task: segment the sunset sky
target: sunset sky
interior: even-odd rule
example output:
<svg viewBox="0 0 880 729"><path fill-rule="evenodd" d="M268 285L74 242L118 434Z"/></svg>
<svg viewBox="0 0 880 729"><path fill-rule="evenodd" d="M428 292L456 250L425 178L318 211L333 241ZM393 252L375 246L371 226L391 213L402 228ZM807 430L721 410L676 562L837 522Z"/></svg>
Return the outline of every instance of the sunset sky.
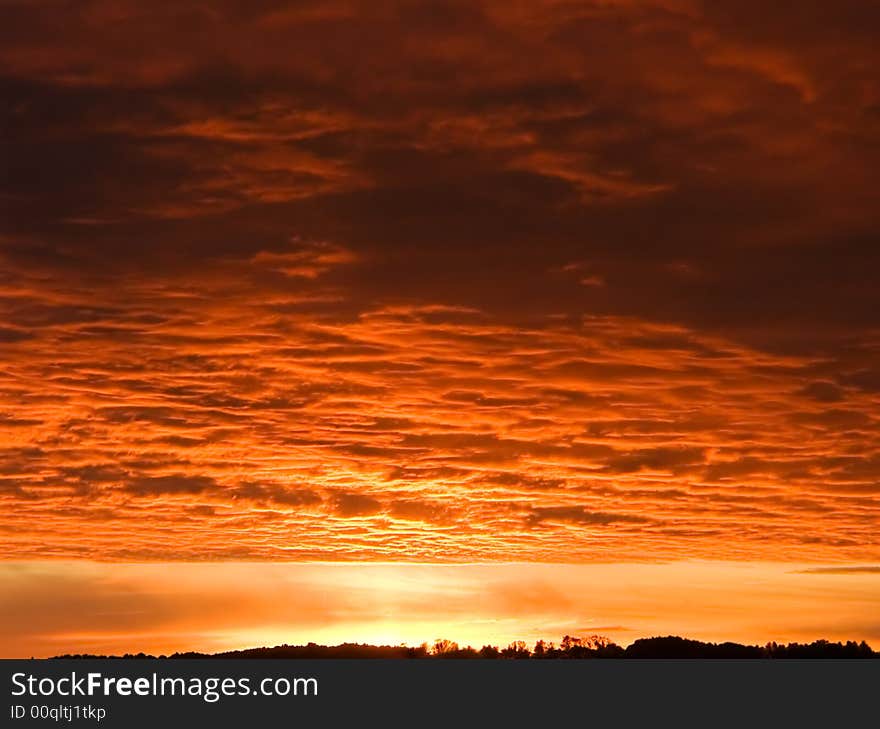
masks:
<svg viewBox="0 0 880 729"><path fill-rule="evenodd" d="M0 0L0 655L46 655L73 650L217 649L284 642L557 639L566 631L600 632L623 642L662 631L718 640L866 638L880 649L880 51L880 5L868 0L805 0L794 5L743 0L535 0L265 1Z"/></svg>

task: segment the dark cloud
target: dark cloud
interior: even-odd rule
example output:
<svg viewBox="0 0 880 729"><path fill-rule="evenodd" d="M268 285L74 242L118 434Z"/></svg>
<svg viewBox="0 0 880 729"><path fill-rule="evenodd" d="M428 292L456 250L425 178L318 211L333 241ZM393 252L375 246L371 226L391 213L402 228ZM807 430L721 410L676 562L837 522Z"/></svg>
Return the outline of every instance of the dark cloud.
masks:
<svg viewBox="0 0 880 729"><path fill-rule="evenodd" d="M596 526L607 526L617 524L645 524L651 521L647 518L630 514L620 514L588 511L585 507L569 506L559 506L557 507L538 507L531 510L527 517L527 523L532 526L538 525L547 522L559 522L577 525Z"/></svg>
<svg viewBox="0 0 880 729"><path fill-rule="evenodd" d="M845 398L843 390L832 383L828 382L815 382L809 384L800 391L800 394L804 395L819 402L829 403L838 402Z"/></svg>
<svg viewBox="0 0 880 729"><path fill-rule="evenodd" d="M880 566L833 566L829 567L823 567L806 569L798 572L805 574L819 574L842 575L873 574L880 573Z"/></svg>
<svg viewBox="0 0 880 729"><path fill-rule="evenodd" d="M5 327L0 327L0 343L13 343L25 341L34 337L34 335L30 332L22 330Z"/></svg>
<svg viewBox="0 0 880 729"><path fill-rule="evenodd" d="M395 2L379 13L362 3L298 10L220 3L209 16L195 6L135 8L124 2L111 34L100 30L110 19L99 4L55 9L49 21L38 6L6 5L12 32L4 45L7 148L5 171L8 234L42 239L42 262L80 270L196 266L202 262L284 249L292 234L336 240L373 260L348 280L353 305L392 290L402 297L444 299L521 317L525 306L653 315L711 325L758 342L763 333L749 330L757 312L779 338L782 327L813 322L813 340L868 321L878 302L864 276L877 259L863 183L872 165L870 148L857 143L874 129L863 111L871 80L853 70L868 67L875 54L856 20L866 14L851 7L809 13L792 26L784 12L728 3L696 6L557 4L518 10L490 1L465 8L450 0L419 9ZM585 287L538 274L583 259L605 287ZM503 285L486 286L485 267L490 262ZM835 52L850 64L821 64L817 58ZM211 27L198 43L184 28ZM663 83L664 74L679 79L678 87ZM20 255L33 244L17 242Z"/></svg>
<svg viewBox="0 0 880 729"><path fill-rule="evenodd" d="M453 515L449 509L441 504L423 501L423 500L412 499L410 500L396 500L391 502L389 506L389 514L394 518L406 520L440 524L450 523L453 519Z"/></svg>
<svg viewBox="0 0 880 729"><path fill-rule="evenodd" d="M274 484L265 484L250 482L244 482L226 492L231 498L250 500L260 504L270 503L285 506L309 506L322 503L322 498L314 491L307 488L288 488Z"/></svg>
<svg viewBox="0 0 880 729"><path fill-rule="evenodd" d="M333 495L332 500L335 514L344 518L373 515L378 513L382 510L382 506L381 502L371 497L362 494L350 493L341 493Z"/></svg>
<svg viewBox="0 0 880 729"><path fill-rule="evenodd" d="M212 478L205 476L190 476L182 475L175 475L148 477L138 477L128 480L123 487L124 491L137 496L145 497L165 495L185 495L198 494L217 488L217 484Z"/></svg>
<svg viewBox="0 0 880 729"><path fill-rule="evenodd" d="M704 463L704 451L699 448L650 448L608 458L607 467L609 471L620 473L629 473L642 470L651 470L666 471L674 473Z"/></svg>

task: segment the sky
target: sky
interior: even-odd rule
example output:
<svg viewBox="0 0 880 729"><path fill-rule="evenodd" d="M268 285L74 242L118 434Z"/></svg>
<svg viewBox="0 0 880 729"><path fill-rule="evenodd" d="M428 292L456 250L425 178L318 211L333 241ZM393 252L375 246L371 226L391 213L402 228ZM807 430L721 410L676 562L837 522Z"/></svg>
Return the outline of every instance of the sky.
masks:
<svg viewBox="0 0 880 729"><path fill-rule="evenodd" d="M696 598L710 564L726 581L730 614L707 628L694 607L692 634L765 635L735 617L759 599L741 585L738 569L755 569L787 596L792 579L807 592L778 613L793 616L807 601L853 612L852 638L875 635L880 586L880 307L876 169L880 166L880 7L866 0L783 2L671 0L263 1L1 0L0 7L0 470L0 604L20 628L37 595L56 594L58 608L33 637L95 633L76 597L98 580L121 580L129 597L154 590L157 565L229 595L238 569L285 570L307 587L324 568L340 580L325 601L337 605L354 570L418 563L420 592L439 596L456 574L466 592L475 584L514 584L512 563L573 586L556 611L535 616L523 581L520 611L487 601L481 616L524 621L494 634L581 623L649 630L689 624L670 605L645 597L654 621L613 618L613 602L579 608L598 582L623 597L630 571L655 568ZM250 631L223 623L222 632L260 643L289 618L253 608ZM422 624L428 641L454 618L431 609L427 597L395 620ZM381 614L367 611L340 624L360 635L377 635ZM840 631L829 622L787 628L780 617L778 631L821 638ZM389 596L401 568L375 574ZM307 621L298 633L340 634ZM874 599L849 600L854 585ZM144 609L142 630L159 630Z"/></svg>
<svg viewBox="0 0 880 729"><path fill-rule="evenodd" d="M144 651L156 655L185 651L213 652L286 644L362 642L383 645L418 645L445 638L478 648L488 644L504 647L514 640L559 642L564 635L606 637L623 646L650 635L684 635L713 643L731 640L760 645L770 642L865 639L876 648L880 635L877 607L878 568L812 567L801 564L698 561L671 563L476 563L464 564L362 563L212 563L115 563L43 561L0 565L0 578L7 594L0 601L0 642L6 655L26 658L85 652L119 655Z"/></svg>

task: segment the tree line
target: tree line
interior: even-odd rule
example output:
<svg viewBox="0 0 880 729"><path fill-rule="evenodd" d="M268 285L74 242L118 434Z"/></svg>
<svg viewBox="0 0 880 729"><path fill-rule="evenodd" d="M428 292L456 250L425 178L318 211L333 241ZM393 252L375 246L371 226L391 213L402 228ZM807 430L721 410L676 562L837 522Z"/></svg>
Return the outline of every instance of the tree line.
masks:
<svg viewBox="0 0 880 729"><path fill-rule="evenodd" d="M865 641L832 642L819 639L811 643L768 643L763 646L738 644L733 642L713 643L671 636L638 639L625 648L602 636L577 637L565 635L559 644L540 640L531 647L523 641L514 641L503 648L487 644L479 649L470 646L462 647L454 641L443 639L413 647L404 645L386 646L352 643L328 646L311 643L304 645L280 645L210 654L195 652L176 653L158 658L309 659L348 659L352 658L375 659L676 659L859 659L880 657ZM157 658L152 655L139 653L120 656L104 656L81 654L56 656L56 658Z"/></svg>

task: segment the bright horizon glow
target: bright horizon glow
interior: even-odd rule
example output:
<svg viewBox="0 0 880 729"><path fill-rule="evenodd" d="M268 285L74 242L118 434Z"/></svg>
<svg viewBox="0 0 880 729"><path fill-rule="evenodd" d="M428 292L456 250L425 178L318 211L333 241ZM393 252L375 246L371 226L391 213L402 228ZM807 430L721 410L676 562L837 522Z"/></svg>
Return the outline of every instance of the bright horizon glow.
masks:
<svg viewBox="0 0 880 729"><path fill-rule="evenodd" d="M692 561L666 564L477 564L463 565L240 563L176 563L156 564L32 562L0 565L3 657L49 656L64 653L167 653L190 650L209 652L282 644L356 642L419 645L442 637L479 648L486 643L504 646L513 640L560 640L563 635L601 634L625 646L637 638L670 634L710 641L731 640L746 643L862 639L878 644L880 633L877 617L880 571L875 567L848 567L808 564Z"/></svg>

